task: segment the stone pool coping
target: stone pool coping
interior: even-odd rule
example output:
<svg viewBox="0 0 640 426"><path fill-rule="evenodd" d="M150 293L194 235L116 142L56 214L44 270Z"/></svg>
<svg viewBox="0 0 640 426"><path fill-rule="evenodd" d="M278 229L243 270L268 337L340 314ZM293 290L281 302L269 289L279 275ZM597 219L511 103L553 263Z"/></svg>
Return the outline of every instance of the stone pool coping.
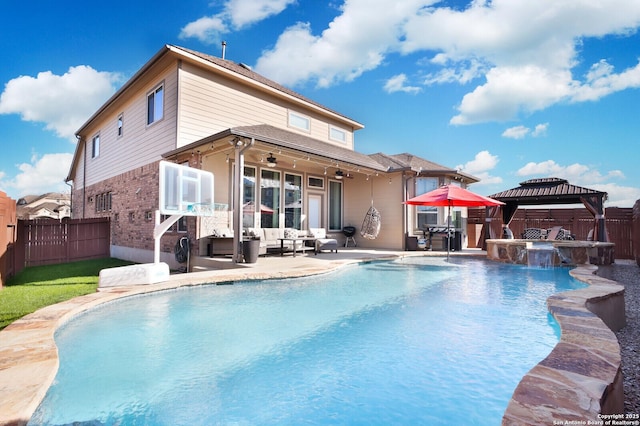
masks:
<svg viewBox="0 0 640 426"><path fill-rule="evenodd" d="M596 421L617 418L608 416L624 413L624 396L619 343L613 331L624 327L626 322L624 298L624 287L615 282L595 275L597 267L589 265L581 265L569 271L573 277L588 284L586 288L555 294L548 298L547 303L549 310L561 327L561 339L549 355L525 375L515 390L503 417L502 425L543 425L566 424L598 424Z"/></svg>
<svg viewBox="0 0 640 426"><path fill-rule="evenodd" d="M621 413L623 400L620 352L616 337L606 325L607 321L619 326L619 321L613 313L620 313L619 300L622 296L622 315L624 324L624 288L612 281L592 275L597 268L581 266L571 271L573 276L591 285L587 288L555 295L548 299L549 308L561 325L562 339L548 357L530 371L518 385L503 417L503 424L552 424L553 420L597 419L601 403L603 413ZM168 282L134 287L119 287L101 291L43 308L15 322L0 332L0 425L25 425L35 411L54 379L58 368L58 354L54 339L55 331L74 316L104 303L124 297L187 286L252 279L291 278L328 272L349 264L372 260L393 259L412 256L442 256L442 253L384 251L380 250L345 250L338 253L326 253L321 256L303 256L265 259L247 267L173 275ZM600 315L614 320L600 320L587 306ZM464 251L450 255L459 256L474 255Z"/></svg>

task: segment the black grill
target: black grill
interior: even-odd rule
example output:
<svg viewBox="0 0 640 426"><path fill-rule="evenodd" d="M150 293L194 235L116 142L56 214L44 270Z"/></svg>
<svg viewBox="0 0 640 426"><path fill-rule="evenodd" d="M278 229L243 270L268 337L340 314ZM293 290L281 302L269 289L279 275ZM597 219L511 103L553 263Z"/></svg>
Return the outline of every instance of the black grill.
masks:
<svg viewBox="0 0 640 426"><path fill-rule="evenodd" d="M343 233L347 238L352 237L354 236L356 232L356 228L353 226L345 226L342 231Z"/></svg>

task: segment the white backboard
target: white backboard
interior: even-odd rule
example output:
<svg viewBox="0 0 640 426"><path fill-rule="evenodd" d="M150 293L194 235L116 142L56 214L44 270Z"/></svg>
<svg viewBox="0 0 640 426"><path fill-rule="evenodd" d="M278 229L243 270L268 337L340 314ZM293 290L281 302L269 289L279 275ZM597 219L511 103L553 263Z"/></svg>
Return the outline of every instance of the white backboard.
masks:
<svg viewBox="0 0 640 426"><path fill-rule="evenodd" d="M214 175L210 172L161 160L159 178L159 209L161 214L168 215L198 216L212 214L214 205L213 189L214 185Z"/></svg>

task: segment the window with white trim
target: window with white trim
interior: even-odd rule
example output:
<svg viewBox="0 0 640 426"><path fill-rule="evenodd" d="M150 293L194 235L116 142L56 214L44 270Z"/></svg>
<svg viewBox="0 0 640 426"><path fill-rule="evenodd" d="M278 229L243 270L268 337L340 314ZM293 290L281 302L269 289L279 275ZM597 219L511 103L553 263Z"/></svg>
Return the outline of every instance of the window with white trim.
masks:
<svg viewBox="0 0 640 426"><path fill-rule="evenodd" d="M290 127L294 127L306 131L310 131L310 121L309 117L303 115L292 111L289 111L288 119Z"/></svg>
<svg viewBox="0 0 640 426"><path fill-rule="evenodd" d="M432 206L416 206L417 224L417 228L422 229L430 225L438 225L438 212L436 207ZM416 178L416 196L426 193L437 188L438 188L438 178Z"/></svg>
<svg viewBox="0 0 640 426"><path fill-rule="evenodd" d="M160 84L159 86L155 88L152 92L147 95L147 125L155 123L163 118L164 94L164 84Z"/></svg>
<svg viewBox="0 0 640 426"><path fill-rule="evenodd" d="M96 134L92 139L92 158L95 158L99 156L100 152L100 134Z"/></svg>
<svg viewBox="0 0 640 426"><path fill-rule="evenodd" d="M329 131L329 137L331 140L343 143L346 143L347 137L347 132L339 128L332 126L330 126Z"/></svg>
<svg viewBox="0 0 640 426"><path fill-rule="evenodd" d="M290 228L301 229L302 223L303 182L303 178L302 175L285 173L284 180L285 178L284 193L285 227Z"/></svg>

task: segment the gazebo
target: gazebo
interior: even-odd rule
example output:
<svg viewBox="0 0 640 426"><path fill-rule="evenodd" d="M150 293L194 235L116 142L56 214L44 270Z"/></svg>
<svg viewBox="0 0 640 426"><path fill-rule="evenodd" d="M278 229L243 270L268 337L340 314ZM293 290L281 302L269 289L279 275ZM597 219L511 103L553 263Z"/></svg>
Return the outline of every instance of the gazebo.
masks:
<svg viewBox="0 0 640 426"><path fill-rule="evenodd" d="M552 178L531 179L520 183L518 187L490 195L489 197L506 203L501 207L503 223L507 228L520 205L538 205L582 203L594 217L593 241L608 242L609 240L606 229L604 210L604 202L607 198L607 193L570 184L566 179ZM486 240L493 237L491 233L491 219L497 216L499 211L498 207L487 207L486 219L482 232L483 246L486 246Z"/></svg>

